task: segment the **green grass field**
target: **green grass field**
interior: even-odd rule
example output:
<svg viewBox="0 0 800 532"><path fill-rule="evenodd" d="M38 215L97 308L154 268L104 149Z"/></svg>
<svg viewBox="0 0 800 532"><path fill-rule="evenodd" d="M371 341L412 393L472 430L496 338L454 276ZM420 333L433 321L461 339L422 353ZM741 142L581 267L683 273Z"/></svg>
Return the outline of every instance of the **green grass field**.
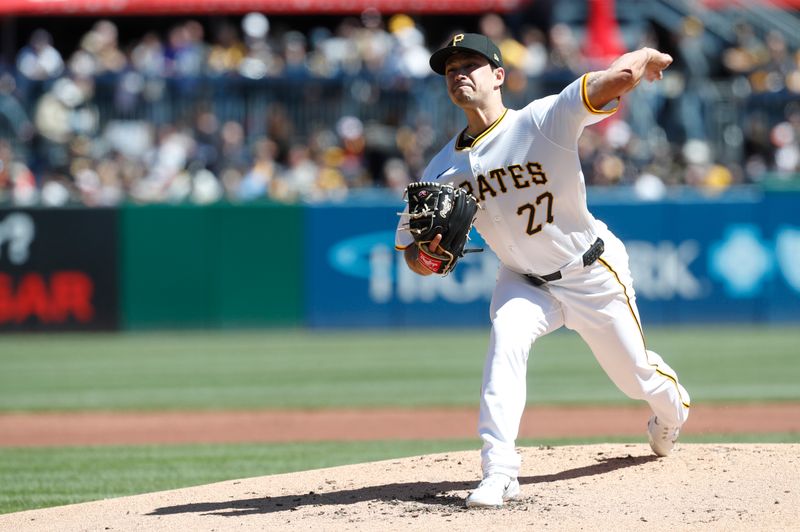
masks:
<svg viewBox="0 0 800 532"><path fill-rule="evenodd" d="M475 406L488 332L471 330L423 331L413 333L392 331L310 333L305 331L23 335L10 335L0 338L0 411L148 409L203 409L370 406ZM800 401L800 328L712 327L653 329L647 333L650 348L660 353L675 368L695 401ZM580 337L565 330L542 338L535 346L529 368L530 403L610 403L628 401L606 378Z"/></svg>
<svg viewBox="0 0 800 532"><path fill-rule="evenodd" d="M345 332L270 331L262 332L177 332L114 334L7 335L0 338L0 411L214 409L300 407L441 406L475 406L488 331L456 330L425 330L414 333L393 331ZM0 447L0 513L207 483L217 481L450 450L477 449L478 441L453 440L434 442L389 442L238 445L204 445L19 449ZM648 330L648 346L661 354L677 371L696 402L800 401L800 328L708 327ZM612 386L578 336L565 330L538 341L529 368L530 403L625 403L629 401ZM798 442L797 433L737 437L737 441ZM562 441L519 442L524 445L574 443ZM692 441L723 441L708 435Z"/></svg>

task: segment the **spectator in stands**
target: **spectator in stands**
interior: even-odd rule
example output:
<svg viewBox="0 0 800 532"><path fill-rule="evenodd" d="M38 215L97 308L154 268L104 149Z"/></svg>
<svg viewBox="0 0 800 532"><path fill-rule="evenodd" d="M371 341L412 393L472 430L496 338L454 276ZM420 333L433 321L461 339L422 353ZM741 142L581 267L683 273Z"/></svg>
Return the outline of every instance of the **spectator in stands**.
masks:
<svg viewBox="0 0 800 532"><path fill-rule="evenodd" d="M348 195L349 188L344 174L341 169L343 167L344 155L342 148L335 146L331 146L320 153L318 164L320 168L315 188L309 200L313 201L334 200L344 200Z"/></svg>
<svg viewBox="0 0 800 532"><path fill-rule="evenodd" d="M774 160L774 169L778 178L783 180L794 177L800 170L800 140L798 137L798 123L800 123L800 112L796 111L787 121L781 122L774 126L770 133L770 139L775 148Z"/></svg>
<svg viewBox="0 0 800 532"><path fill-rule="evenodd" d="M243 171L245 170L252 160L248 148L246 140L246 133L242 124L233 120L228 120L222 125L220 130L218 152L223 165L227 167L235 167ZM258 160L259 156L268 155L274 159L277 149L264 150L262 147L255 150L256 160ZM259 139L255 144L263 143L264 139ZM270 145L274 145L274 141L269 141Z"/></svg>
<svg viewBox="0 0 800 532"><path fill-rule="evenodd" d="M290 31L285 34L282 39L283 51L283 76L289 79L295 79L302 80L309 76L309 69L307 61L307 41L305 35L298 31Z"/></svg>
<svg viewBox="0 0 800 532"><path fill-rule="evenodd" d="M296 129L296 125L290 115L287 106L281 102L274 102L268 108L264 119L266 123L266 135L278 145L278 153L282 155L288 153L289 146L293 145L293 140L299 134Z"/></svg>
<svg viewBox="0 0 800 532"><path fill-rule="evenodd" d="M362 25L355 32L358 56L357 60L360 64L359 77L371 85L372 90L366 90L369 85L362 85L362 89L359 94L359 98L366 104L373 104L377 95L376 87L392 85L397 71L390 55L395 42L390 33L386 31L380 14L375 9L367 9L362 13L361 18Z"/></svg>
<svg viewBox="0 0 800 532"><path fill-rule="evenodd" d="M36 104L34 119L38 134L37 141L38 150L35 157L48 168L66 171L70 164L69 148L72 141L79 136L95 138L98 130L99 112L93 99L94 83L92 78L79 78L63 77L56 81L48 92L44 94Z"/></svg>
<svg viewBox="0 0 800 532"><path fill-rule="evenodd" d="M16 61L17 71L28 80L40 81L56 79L64 72L64 62L61 54L52 44L52 37L49 32L43 29L37 29L32 33L28 44L21 49L17 55Z"/></svg>
<svg viewBox="0 0 800 532"><path fill-rule="evenodd" d="M752 25L745 21L741 20L736 23L734 27L736 38L735 44L724 51L722 55L722 64L732 73L737 74L748 75L754 71L757 67L763 64L767 61L768 53L766 46L763 42L756 34Z"/></svg>
<svg viewBox="0 0 800 532"><path fill-rule="evenodd" d="M164 77L168 76L168 61L166 49L160 37L154 32L146 32L140 41L132 46L129 56L130 74L139 75L140 91L136 96L136 101L141 101L148 105L153 105L159 102L163 105L165 89ZM133 107L137 103L131 102L129 106Z"/></svg>
<svg viewBox="0 0 800 532"><path fill-rule="evenodd" d="M526 65L528 50L523 44L513 37L502 17L494 12L482 16L479 22L480 33L484 34L497 44L501 54L506 72L506 78L503 88L512 93L521 93L527 88L528 77L525 73L524 69Z"/></svg>
<svg viewBox="0 0 800 532"><path fill-rule="evenodd" d="M279 201L293 202L300 200L313 200L317 195L317 181L320 170L312 156L311 149L303 144L293 144L288 152L286 169L277 175L271 197Z"/></svg>
<svg viewBox="0 0 800 532"><path fill-rule="evenodd" d="M15 138L19 143L24 144L29 143L32 139L35 133L35 127L28 115L27 111L19 100L17 94L17 84L13 76L9 73L2 73L0 76L0 138L4 137Z"/></svg>
<svg viewBox="0 0 800 532"><path fill-rule="evenodd" d="M74 157L71 162L70 167L70 176L77 189L81 203L89 207L104 206L103 197L103 184L95 168L92 163L92 160L84 157Z"/></svg>
<svg viewBox="0 0 800 532"><path fill-rule="evenodd" d="M212 73L219 74L228 74L238 72L240 64L246 55L246 49L244 44L240 38L235 27L229 23L225 22L220 25L216 34L215 43L211 46L208 58L208 67Z"/></svg>
<svg viewBox="0 0 800 532"><path fill-rule="evenodd" d="M193 129L195 142L194 160L203 167L217 174L221 172L221 166L224 162L220 153L219 139L220 129L219 119L214 112L208 109L197 109L194 120L194 125Z"/></svg>
<svg viewBox="0 0 800 532"><path fill-rule="evenodd" d="M344 17L336 27L333 34L317 40L315 44L316 48L321 54L321 59L315 63L325 65L321 70L330 73L330 77L351 76L357 74L361 67L356 36L357 29L359 25L358 20L351 17ZM317 33L326 34L327 29Z"/></svg>
<svg viewBox="0 0 800 532"><path fill-rule="evenodd" d="M499 15L495 13L490 13L482 16L479 21L480 32L488 37L497 44L502 56L504 65L508 68L515 69L523 69L527 58L527 48L515 38L511 34L503 18Z"/></svg>
<svg viewBox="0 0 800 532"><path fill-rule="evenodd" d="M550 50L548 71L559 74L565 73L572 77L573 73L585 71L583 67L585 60L582 53L580 44L573 31L567 24L561 23L557 23L550 28L549 33Z"/></svg>
<svg viewBox="0 0 800 532"><path fill-rule="evenodd" d="M770 118L765 110L755 109L749 111L743 121L742 133L744 138L745 162L745 167L752 180L758 182L763 180L770 169L769 166L774 156L774 147L770 139Z"/></svg>
<svg viewBox="0 0 800 532"><path fill-rule="evenodd" d="M787 76L786 86L789 91L796 94L800 94L800 50L794 50L794 62L792 70Z"/></svg>
<svg viewBox="0 0 800 532"><path fill-rule="evenodd" d="M397 197L401 197L409 184L414 181L404 160L400 158L394 157L388 159L385 163L383 169L384 178L386 187L393 192Z"/></svg>
<svg viewBox="0 0 800 532"><path fill-rule="evenodd" d="M782 34L774 30L767 33L766 40L768 55L763 64L758 67L752 76L754 88L760 92L778 92L785 89L787 80L796 67L793 55L789 51L786 41Z"/></svg>
<svg viewBox="0 0 800 532"><path fill-rule="evenodd" d="M265 77L277 77L282 73L284 66L282 59L276 54L268 40L270 25L268 18L262 14L253 12L246 15L242 20L241 27L244 34L246 50L246 54L239 65L239 72L243 77L251 79L261 79Z"/></svg>
<svg viewBox="0 0 800 532"><path fill-rule="evenodd" d="M253 162L241 181L236 194L236 199L243 201L264 200L274 195L274 190L277 185L277 179L284 171L283 167L276 161L277 151L277 145L268 138L260 138L255 143L253 149Z"/></svg>
<svg viewBox="0 0 800 532"><path fill-rule="evenodd" d="M167 60L165 48L160 38L156 33L151 31L144 34L140 41L134 45L130 54L130 63L135 70L148 78L153 77L161 77L167 73Z"/></svg>
<svg viewBox="0 0 800 532"><path fill-rule="evenodd" d="M340 160L338 165L348 188L358 188L369 187L373 185L373 181L367 167L366 140L363 122L355 116L344 116L337 121L336 129L339 139L339 154Z"/></svg>
<svg viewBox="0 0 800 532"><path fill-rule="evenodd" d="M548 51L546 43L546 37L543 31L538 28L531 26L527 26L523 29L522 44L526 47L526 52L521 67L527 76L534 77L542 75L547 67L548 63Z"/></svg>
<svg viewBox="0 0 800 532"><path fill-rule="evenodd" d="M388 59L393 62L393 70L399 78L413 79L423 78L429 76L431 72L428 62L430 53L425 44L425 37L410 16L403 14L395 14L389 19L388 30L394 39L392 48L388 55Z"/></svg>
<svg viewBox="0 0 800 532"><path fill-rule="evenodd" d="M14 154L10 143L4 140L0 140L0 201L7 201L13 188L12 166L14 163Z"/></svg>
<svg viewBox="0 0 800 532"><path fill-rule="evenodd" d="M192 174L192 190L190 198L192 203L200 205L215 203L219 201L224 197L225 191L219 179L211 172L207 169L203 168L198 168Z"/></svg>
<svg viewBox="0 0 800 532"><path fill-rule="evenodd" d="M8 141L0 139L0 201L11 201L19 205L32 205L38 201L38 192L35 177L26 164L18 159L11 145Z"/></svg>
<svg viewBox="0 0 800 532"><path fill-rule="evenodd" d="M40 180L42 184L41 187L40 201L41 205L48 207L62 207L77 202L78 195L75 191L74 182L65 176L54 172L46 172Z"/></svg>
<svg viewBox="0 0 800 532"><path fill-rule="evenodd" d="M166 124L159 127L156 144L145 156L144 172L130 186L130 194L132 199L146 203L155 202L177 202L185 200L191 191L191 187L187 171L187 165L194 150L195 143L191 132L171 124Z"/></svg>
<svg viewBox="0 0 800 532"><path fill-rule="evenodd" d="M685 17L678 37L676 62L677 70L681 73L684 90L677 101L680 115L680 121L684 134L684 140L699 139L706 139L704 96L703 92L707 87L711 68L703 38L704 27L701 21L695 16Z"/></svg>
<svg viewBox="0 0 800 532"><path fill-rule="evenodd" d="M649 156L653 146L666 141L666 134L658 117L665 105L664 85L668 84L670 80L669 76L675 76L675 71L668 75L668 79L665 84L649 84L641 85L626 96L627 104L621 108L619 115L631 126L633 135L642 140L642 148ZM652 28L648 28L641 34L640 39L634 48L649 47L658 49L657 39Z"/></svg>
<svg viewBox="0 0 800 532"><path fill-rule="evenodd" d="M14 78L18 89L17 98L30 115L36 102L53 81L62 75L65 70L65 65L62 53L53 46L51 34L43 29L37 29L31 34L28 43L19 50L16 55Z"/></svg>
<svg viewBox="0 0 800 532"><path fill-rule="evenodd" d="M109 73L118 73L125 69L128 61L125 55L118 47L118 30L116 25L108 20L99 20L81 40L80 51L86 53L93 63L91 75L97 76Z"/></svg>

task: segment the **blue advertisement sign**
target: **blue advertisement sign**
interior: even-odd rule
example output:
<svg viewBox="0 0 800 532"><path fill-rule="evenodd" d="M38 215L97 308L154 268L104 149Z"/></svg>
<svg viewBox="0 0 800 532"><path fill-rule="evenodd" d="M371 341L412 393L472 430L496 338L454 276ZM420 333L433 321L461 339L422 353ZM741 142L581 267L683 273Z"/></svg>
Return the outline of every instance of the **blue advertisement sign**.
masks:
<svg viewBox="0 0 800 532"><path fill-rule="evenodd" d="M488 306L498 266L497 258L490 252L468 254L451 275L423 277L413 273L406 267L401 253L394 250L394 235L401 204L358 207L323 206L312 208L307 216L308 272L306 310L308 325L316 327L361 326L419 326L437 324L441 326L488 324ZM480 247L483 243L473 230L471 245Z"/></svg>
<svg viewBox="0 0 800 532"><path fill-rule="evenodd" d="M798 193L779 193L729 199L676 200L650 203L620 202L600 202L590 205L592 212L623 240L629 252L636 296L644 323L788 322L800 320L800 216L797 212ZM488 309L499 261L491 251L468 254L449 276L417 276L406 267L401 254L394 250L394 233L402 203L382 202L369 205L321 205L310 208L307 216L306 315L311 327L392 326L489 326ZM478 234L473 230L470 246L485 247Z"/></svg>

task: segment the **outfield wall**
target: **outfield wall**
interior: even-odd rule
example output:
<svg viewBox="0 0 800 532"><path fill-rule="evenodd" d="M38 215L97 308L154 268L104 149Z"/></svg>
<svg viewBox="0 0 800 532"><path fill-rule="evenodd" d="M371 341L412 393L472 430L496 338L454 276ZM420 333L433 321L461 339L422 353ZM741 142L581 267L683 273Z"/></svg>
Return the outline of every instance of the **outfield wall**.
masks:
<svg viewBox="0 0 800 532"><path fill-rule="evenodd" d="M210 206L129 206L121 209L119 240L121 263L119 279L121 326L127 329L165 327L196 328L244 327L268 325L294 326L302 322L303 244L303 210L297 207L277 204L263 205L238 205L221 204Z"/></svg>
<svg viewBox="0 0 800 532"><path fill-rule="evenodd" d="M749 191L716 198L685 196L678 199L647 203L628 201L621 194L590 191L590 208L625 242L630 254L638 301L645 323L682 324L721 322L787 322L800 320L800 192L766 193ZM468 255L448 278L419 277L406 270L400 254L393 251L394 209L379 204L353 210L338 206L318 207L308 212L309 263L316 265L309 273L305 307L307 324L318 327L365 325L468 325L488 323L488 306L494 282L498 259L490 252ZM483 241L473 232L473 245L480 247ZM339 225L332 220L347 221Z"/></svg>
<svg viewBox="0 0 800 532"><path fill-rule="evenodd" d="M421 278L409 272L393 248L393 233L401 203L395 196L371 195L345 203L307 206L266 204L195 206L127 206L117 209L0 209L0 330L95 330L173 328L225 328L279 326L337 327L446 326L484 325L498 262L490 251L468 255L451 276ZM730 322L767 323L800 321L800 192L744 192L711 199L694 196L649 203L633 202L619 192L590 191L592 211L624 240L630 253L638 299L645 323L680 324ZM472 245L481 246L480 236L473 234Z"/></svg>
<svg viewBox="0 0 800 532"><path fill-rule="evenodd" d="M117 289L119 262L117 243L119 211L112 209L78 209L0 209L0 331L29 330L113 330L119 328L119 293Z"/></svg>

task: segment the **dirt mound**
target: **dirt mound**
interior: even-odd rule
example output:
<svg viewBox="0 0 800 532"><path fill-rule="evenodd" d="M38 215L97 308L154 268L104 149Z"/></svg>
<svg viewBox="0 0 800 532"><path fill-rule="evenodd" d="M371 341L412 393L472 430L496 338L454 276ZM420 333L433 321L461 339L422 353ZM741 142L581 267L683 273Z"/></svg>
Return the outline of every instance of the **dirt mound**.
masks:
<svg viewBox="0 0 800 532"><path fill-rule="evenodd" d="M651 530L655 527L688 530L715 530L792 529L800 516L800 446L764 444L708 445L680 444L671 458L655 458L646 444L607 444L584 446L523 448L522 499L500 509L468 510L463 507L464 498L479 478L478 452L447 453L224 482L201 486L0 516L0 529L18 531L157 530L238 530L410 530L441 531L490 529L495 530Z"/></svg>

